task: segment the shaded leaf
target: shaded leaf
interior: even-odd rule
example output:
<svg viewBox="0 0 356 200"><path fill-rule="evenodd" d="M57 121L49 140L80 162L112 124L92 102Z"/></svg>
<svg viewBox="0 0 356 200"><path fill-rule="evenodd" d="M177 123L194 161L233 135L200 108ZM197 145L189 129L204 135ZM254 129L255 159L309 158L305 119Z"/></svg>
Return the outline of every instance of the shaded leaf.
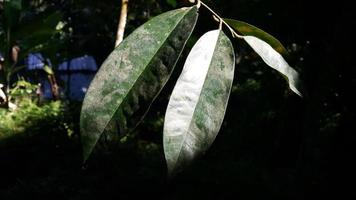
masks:
<svg viewBox="0 0 356 200"><path fill-rule="evenodd" d="M4 0L5 10L10 8L15 10L19 10L18 11L22 9L22 0Z"/></svg>
<svg viewBox="0 0 356 200"><path fill-rule="evenodd" d="M286 49L281 43L281 42L271 35L264 31L256 27L245 22L231 19L224 19L227 23L237 31L240 33L245 36L253 36L259 38L263 40L273 47L275 50L283 55L287 55L288 53Z"/></svg>
<svg viewBox="0 0 356 200"><path fill-rule="evenodd" d="M31 51L33 52L34 50L41 51L41 48L46 45L46 43L50 42L53 44L54 40L53 42L52 37L54 37L56 33L59 33L59 31L51 29L41 29L43 30L39 30L32 36L27 37L20 40L19 41L19 45L21 46L22 56L26 56L25 52L26 53L30 53Z"/></svg>
<svg viewBox="0 0 356 200"><path fill-rule="evenodd" d="M56 55L57 55L60 49L64 47L65 43L65 40L58 40L55 36L53 37L48 38L50 39L43 40L40 38L36 40L25 40L20 43L21 49L20 59L24 59L29 53L34 52L40 52L47 57L49 57L52 63L57 59L58 59Z"/></svg>
<svg viewBox="0 0 356 200"><path fill-rule="evenodd" d="M47 48L47 44L50 43L51 47L50 48L56 51L55 46L59 46L57 44L63 42L56 40L54 43L53 38L56 34L60 32L60 30L57 30L56 27L57 25L63 17L63 14L58 12L47 14L42 14L38 16L34 19L29 22L21 23L15 30L12 35L12 39L18 41L21 47L21 58L25 57L28 53L33 52L40 52Z"/></svg>
<svg viewBox="0 0 356 200"><path fill-rule="evenodd" d="M219 30L215 30L207 33L200 38L191 51L187 59L183 70L176 84L169 102L165 117L164 130L164 150L169 174L173 175L183 168L209 148L215 139L222 124L233 80L235 60L234 51L230 41L223 32Z"/></svg>
<svg viewBox="0 0 356 200"><path fill-rule="evenodd" d="M175 0L166 0L167 4L168 4L173 7L175 8L177 5L177 1Z"/></svg>
<svg viewBox="0 0 356 200"><path fill-rule="evenodd" d="M5 0L4 3L4 23L4 30L8 31L10 29L16 26L18 22L20 16L20 12L22 8L22 0Z"/></svg>
<svg viewBox="0 0 356 200"><path fill-rule="evenodd" d="M266 64L275 69L288 78L289 84L290 89L298 95L302 97L302 95L300 85L299 75L297 71L291 67L289 65L282 56L269 45L269 44L262 40L258 38L251 36L244 36L245 41L252 47L257 54L259 54Z"/></svg>
<svg viewBox="0 0 356 200"><path fill-rule="evenodd" d="M46 36L50 36L57 32L56 27L58 24L63 18L63 14L59 12L56 12L52 13L44 13L39 15L35 18L31 20L28 22L21 22L16 28L12 34L15 39L20 40L24 40L22 39L41 37Z"/></svg>
<svg viewBox="0 0 356 200"><path fill-rule="evenodd" d="M164 13L152 19L137 29L114 50L104 63L92 82L90 87L84 100L81 116L81 129L84 157L85 161L87 159L102 134L109 128L118 125L119 133L127 133L134 128L142 119L153 101L166 83L171 74L176 63L196 23L198 14L196 6L188 8L183 8Z"/></svg>

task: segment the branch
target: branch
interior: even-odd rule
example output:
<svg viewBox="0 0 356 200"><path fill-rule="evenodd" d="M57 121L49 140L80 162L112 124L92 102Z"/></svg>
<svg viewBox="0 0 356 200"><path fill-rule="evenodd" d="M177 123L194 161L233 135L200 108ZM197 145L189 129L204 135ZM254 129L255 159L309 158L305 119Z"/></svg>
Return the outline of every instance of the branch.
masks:
<svg viewBox="0 0 356 200"><path fill-rule="evenodd" d="M117 35L116 39L115 46L116 47L123 41L124 35L127 19L128 6L129 0L122 0L121 12L118 26Z"/></svg>
<svg viewBox="0 0 356 200"><path fill-rule="evenodd" d="M221 29L221 25L223 24L226 25L226 26L230 31L233 37L242 38L243 38L243 36L238 34L238 33L235 32L233 28L229 27L231 26L225 22L223 18L222 18L214 11L207 5L199 0L198 0L198 4L196 5L202 5L207 9L213 14L214 20L218 21L220 24L219 28Z"/></svg>

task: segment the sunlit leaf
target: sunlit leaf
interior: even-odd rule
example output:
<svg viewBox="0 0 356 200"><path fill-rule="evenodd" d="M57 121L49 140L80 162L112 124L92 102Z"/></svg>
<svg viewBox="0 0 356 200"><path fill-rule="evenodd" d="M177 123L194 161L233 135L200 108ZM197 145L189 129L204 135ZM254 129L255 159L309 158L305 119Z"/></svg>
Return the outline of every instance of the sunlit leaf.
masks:
<svg viewBox="0 0 356 200"><path fill-rule="evenodd" d="M54 75L53 69L47 65L46 64L43 68L44 71L49 75Z"/></svg>
<svg viewBox="0 0 356 200"><path fill-rule="evenodd" d="M226 22L238 32L245 36L253 36L259 38L263 40L273 47L275 50L283 55L287 55L288 53L286 49L281 43L281 42L271 35L264 31L254 26L242 21L230 19L224 19Z"/></svg>
<svg viewBox="0 0 356 200"><path fill-rule="evenodd" d="M245 41L252 47L257 54L261 56L265 63L274 69L275 69L287 77L289 84L290 89L297 94L302 97L303 96L301 92L302 91L300 87L301 84L299 79L299 75L297 71L291 67L289 65L282 56L269 45L269 44L262 40L258 38L251 36L244 36Z"/></svg>
<svg viewBox="0 0 356 200"><path fill-rule="evenodd" d="M84 155L84 159L86 160L101 136L109 127L118 125L119 133L127 133L134 128L140 122L150 106L169 78L178 59L196 23L198 14L196 6L188 8L183 8L175 10L159 15L146 23L137 29L114 50L104 63L91 84L83 103L81 118L81 133Z"/></svg>
<svg viewBox="0 0 356 200"><path fill-rule="evenodd" d="M233 48L231 42L223 32L219 30L215 30L207 33L199 39L191 51L187 59L183 70L176 84L169 102L165 117L164 130L164 150L169 174L173 175L190 163L198 156L205 152L211 145L215 139L221 126L224 116L232 84L234 73L235 58Z"/></svg>
<svg viewBox="0 0 356 200"><path fill-rule="evenodd" d="M3 103L6 99L6 96L3 90L2 91L3 85L4 84L0 84L0 99Z"/></svg>

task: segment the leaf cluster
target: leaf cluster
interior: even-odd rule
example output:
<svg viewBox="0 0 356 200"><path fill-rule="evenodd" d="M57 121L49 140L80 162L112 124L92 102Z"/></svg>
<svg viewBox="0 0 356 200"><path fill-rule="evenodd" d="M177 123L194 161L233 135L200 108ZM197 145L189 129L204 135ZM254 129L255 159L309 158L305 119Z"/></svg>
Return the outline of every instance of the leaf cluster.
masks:
<svg viewBox="0 0 356 200"><path fill-rule="evenodd" d="M88 159L96 144L103 135L126 135L131 133L144 118L151 105L167 82L195 26L198 16L198 11L201 5L209 10L220 24L219 29L207 32L194 45L187 58L182 72L177 81L169 100L164 122L163 143L169 174L173 175L192 163L196 158L204 154L212 144L216 137L222 124L226 110L234 76L235 62L235 55L232 43L224 33L223 24L230 32L232 37L244 40L262 59L265 63L285 76L291 90L302 97L298 72L288 65L283 56L287 54L286 50L277 39L260 29L244 22L228 19L224 20L203 2L197 1L197 5L190 7L173 10L162 14L150 20L136 30L124 40L122 44L114 50L104 63L91 84L83 104L81 116L81 135L83 146L84 160Z"/></svg>

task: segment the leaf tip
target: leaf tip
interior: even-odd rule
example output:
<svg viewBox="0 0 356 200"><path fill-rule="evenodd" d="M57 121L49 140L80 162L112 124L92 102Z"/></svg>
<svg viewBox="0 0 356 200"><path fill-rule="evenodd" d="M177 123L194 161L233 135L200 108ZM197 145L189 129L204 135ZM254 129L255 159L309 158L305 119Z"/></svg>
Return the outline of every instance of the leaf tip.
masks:
<svg viewBox="0 0 356 200"><path fill-rule="evenodd" d="M303 98L303 94L298 90L295 88L291 88L292 91L302 98Z"/></svg>
<svg viewBox="0 0 356 200"><path fill-rule="evenodd" d="M289 86L291 90L301 98L304 98L303 92L304 93L303 91L302 93L303 89L302 87L299 87L299 90L295 85L291 84Z"/></svg>
<svg viewBox="0 0 356 200"><path fill-rule="evenodd" d="M85 164L90 156L92 152L91 148L88 148L87 145L82 145L83 147L83 164Z"/></svg>
<svg viewBox="0 0 356 200"><path fill-rule="evenodd" d="M176 167L172 166L171 167L167 161L167 176L168 180L170 180L174 179L179 172L180 172Z"/></svg>
<svg viewBox="0 0 356 200"><path fill-rule="evenodd" d="M92 153L92 152L94 148L95 144L94 145L90 143L90 141L86 137L84 133L85 133L83 129L81 131L81 140L82 152L83 164L86 163Z"/></svg>

